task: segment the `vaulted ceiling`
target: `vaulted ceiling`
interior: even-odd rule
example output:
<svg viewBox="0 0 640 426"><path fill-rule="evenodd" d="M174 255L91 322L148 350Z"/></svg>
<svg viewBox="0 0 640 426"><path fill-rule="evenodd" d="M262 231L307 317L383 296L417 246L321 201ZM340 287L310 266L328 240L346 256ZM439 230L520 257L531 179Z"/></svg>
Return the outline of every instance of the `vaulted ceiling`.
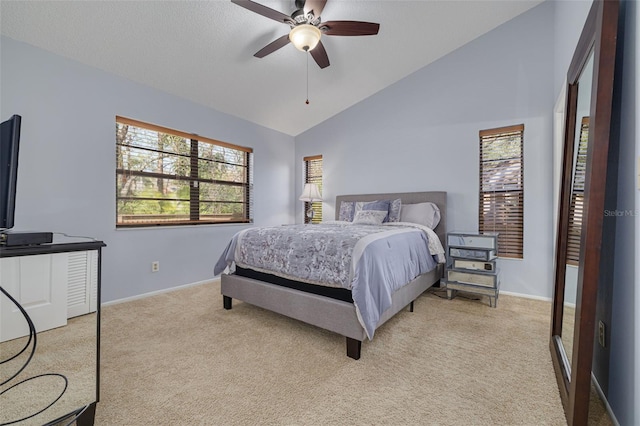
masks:
<svg viewBox="0 0 640 426"><path fill-rule="evenodd" d="M289 26L259 15L226 0L202 1L1 1L1 34L58 54L284 133L295 136L353 105L540 3L542 0L452 1L415 0L329 0L322 13L322 20L355 20L381 23L379 35L358 37L322 36L331 65L321 70L308 55L288 45L261 59L252 55L272 41L289 32ZM294 0L270 0L258 2L288 15L295 11ZM304 104L307 97L307 59L309 104Z"/></svg>

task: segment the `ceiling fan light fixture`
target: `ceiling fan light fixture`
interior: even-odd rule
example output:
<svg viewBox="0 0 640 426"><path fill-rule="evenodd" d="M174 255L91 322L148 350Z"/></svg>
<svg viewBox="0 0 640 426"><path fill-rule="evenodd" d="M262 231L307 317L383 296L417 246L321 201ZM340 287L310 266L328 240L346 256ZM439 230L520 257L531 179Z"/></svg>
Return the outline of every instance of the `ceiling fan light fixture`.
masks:
<svg viewBox="0 0 640 426"><path fill-rule="evenodd" d="M292 28L289 34L289 39L296 48L301 51L310 51L314 49L320 40L321 32L316 26L309 24L301 24Z"/></svg>

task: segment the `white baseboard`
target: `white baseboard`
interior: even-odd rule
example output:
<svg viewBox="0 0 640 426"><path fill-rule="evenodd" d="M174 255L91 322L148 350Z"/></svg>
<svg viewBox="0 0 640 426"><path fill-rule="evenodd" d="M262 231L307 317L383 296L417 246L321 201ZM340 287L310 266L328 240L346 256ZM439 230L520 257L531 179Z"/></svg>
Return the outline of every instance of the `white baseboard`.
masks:
<svg viewBox="0 0 640 426"><path fill-rule="evenodd" d="M167 293L183 289L190 287L212 283L220 280L220 276L212 279L191 283L169 288L146 293L138 295L102 303L101 304L102 307L112 305L118 304L149 297L165 293Z"/></svg>
<svg viewBox="0 0 640 426"><path fill-rule="evenodd" d="M601 388L593 372L591 374L592 382L605 407L605 408L611 419L614 426L620 426L620 425L611 407L608 402L608 401Z"/></svg>
<svg viewBox="0 0 640 426"><path fill-rule="evenodd" d="M102 303L101 306L108 306L123 303L156 295L175 291L193 286L202 285L218 281L220 281L220 275L212 279L196 282L151 292L129 297ZM553 300L547 297L537 296L514 292L504 291L500 291L500 294L512 296L543 301L550 302Z"/></svg>
<svg viewBox="0 0 640 426"><path fill-rule="evenodd" d="M505 291L500 290L500 294L530 299L538 300L542 301L551 302L552 300L551 298L547 297L531 295L521 293Z"/></svg>

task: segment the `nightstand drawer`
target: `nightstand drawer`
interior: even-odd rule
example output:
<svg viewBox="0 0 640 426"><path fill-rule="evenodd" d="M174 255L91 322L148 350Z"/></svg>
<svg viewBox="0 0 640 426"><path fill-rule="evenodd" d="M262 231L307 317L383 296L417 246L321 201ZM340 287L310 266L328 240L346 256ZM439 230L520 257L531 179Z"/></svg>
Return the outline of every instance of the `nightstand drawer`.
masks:
<svg viewBox="0 0 640 426"><path fill-rule="evenodd" d="M464 258L474 260L489 261L497 258L495 250L477 249L479 250L450 247L449 252L450 257Z"/></svg>
<svg viewBox="0 0 640 426"><path fill-rule="evenodd" d="M463 283L453 282L448 282L446 286L448 291L456 290L485 295L491 297L498 298L500 284L498 280L496 288L488 288L480 287L473 285L468 285Z"/></svg>
<svg viewBox="0 0 640 426"><path fill-rule="evenodd" d="M478 273L469 271L447 270L447 282L455 282L491 288L497 288L498 284L498 275L489 273Z"/></svg>
<svg viewBox="0 0 640 426"><path fill-rule="evenodd" d="M452 268L457 269L466 269L471 270L488 272L492 272L496 270L496 265L495 260L489 261L471 260L454 258L451 264Z"/></svg>
<svg viewBox="0 0 640 426"><path fill-rule="evenodd" d="M486 234L480 235L449 233L447 237L447 243L449 247L481 248L486 249L497 250L497 235L490 235Z"/></svg>

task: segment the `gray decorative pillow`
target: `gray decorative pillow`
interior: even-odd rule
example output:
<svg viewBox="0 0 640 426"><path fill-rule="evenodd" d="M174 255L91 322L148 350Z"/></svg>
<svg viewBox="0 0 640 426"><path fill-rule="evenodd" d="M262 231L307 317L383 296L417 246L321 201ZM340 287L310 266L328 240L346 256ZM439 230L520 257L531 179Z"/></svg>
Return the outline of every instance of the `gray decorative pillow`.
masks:
<svg viewBox="0 0 640 426"><path fill-rule="evenodd" d="M354 218L355 210L355 202L351 201L341 201L339 215L338 220L352 222Z"/></svg>
<svg viewBox="0 0 640 426"><path fill-rule="evenodd" d="M380 225L383 221L387 214L387 212L379 210L361 210L356 213L353 222L353 224Z"/></svg>
<svg viewBox="0 0 640 426"><path fill-rule="evenodd" d="M356 215L359 210L367 210L384 211L386 214L383 222L388 222L389 220L388 216L390 203L392 203L388 200L381 200L383 201L361 202L356 203L355 211Z"/></svg>
<svg viewBox="0 0 640 426"><path fill-rule="evenodd" d="M398 222L400 221L401 209L402 204L401 203L401 199L396 199L390 202L389 210L388 221L389 222Z"/></svg>

